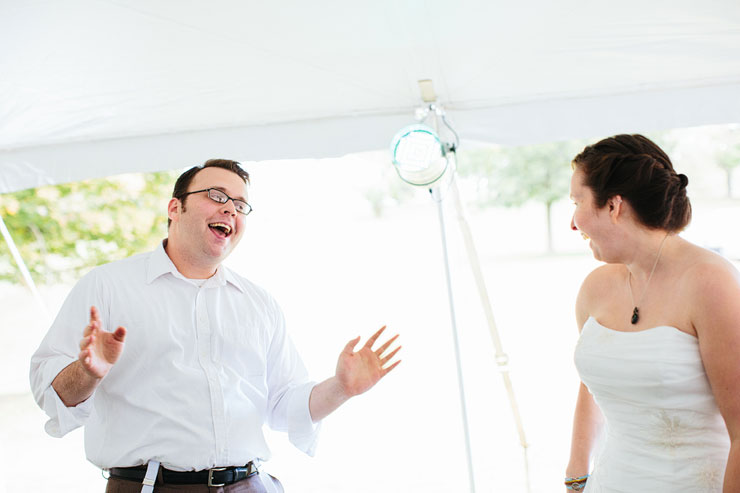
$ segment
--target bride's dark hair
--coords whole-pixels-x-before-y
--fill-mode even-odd
[[[691,205],[686,193],[688,178],[683,174],[677,174],[669,158],[662,149],[649,139],[641,135],[629,135],[623,134],[607,138],[587,147],[573,159],[572,168],[581,170],[585,177],[584,184],[592,190],[597,208],[603,208],[610,198],[619,195],[631,205],[641,223],[648,228],[676,232],[683,230],[691,221]]]

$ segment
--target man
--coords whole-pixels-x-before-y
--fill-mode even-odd
[[[365,392],[401,362],[390,362],[401,346],[388,351],[396,335],[376,349],[372,348],[384,328],[375,333],[358,352],[352,351],[361,338],[351,340],[340,354],[335,375],[318,384],[309,381],[306,370],[286,332],[282,312],[268,293],[221,265],[243,236],[246,216],[252,209],[247,202],[248,175],[235,161],[211,160],[184,173],[178,178],[168,208],[168,237],[155,251],[98,267],[83,277],[71,292],[31,362],[31,383],[36,401],[50,418],[45,427],[50,435],[59,437],[84,424],[86,455],[91,462],[111,472],[106,492],[162,491],[215,491],[246,492],[283,491],[279,481],[257,470],[256,464],[271,456],[260,427],[266,422],[274,429],[287,431],[292,444],[313,455],[320,421],[351,397]]]

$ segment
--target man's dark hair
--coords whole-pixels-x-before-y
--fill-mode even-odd
[[[200,165],[194,166],[180,175],[176,181],[173,190],[172,197],[181,199],[184,212],[185,209],[185,202],[187,198],[186,194],[191,183],[196,174],[205,168],[214,167],[225,169],[233,172],[242,178],[247,185],[250,181],[248,172],[243,169],[239,162],[226,159],[211,159]],[[171,223],[171,219],[168,219],[168,229]]]
[[[687,226],[691,218],[691,205],[686,193],[688,178],[683,174],[676,173],[669,158],[661,148],[649,139],[639,134],[631,135],[622,134],[607,138],[593,145],[587,147],[573,159],[572,168],[582,170],[585,176],[585,184],[593,191],[596,207],[603,208],[610,198],[619,195],[629,202],[641,223],[649,229],[662,229],[668,232],[679,232]]]

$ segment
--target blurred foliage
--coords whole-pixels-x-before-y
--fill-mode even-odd
[[[547,248],[549,252],[553,250],[551,216],[552,205],[568,196],[571,172],[571,160],[585,147],[582,141],[563,141],[534,145],[508,148],[500,147],[460,152],[458,170],[461,178],[474,180],[477,194],[473,202],[481,207],[499,206],[508,207],[519,207],[531,201],[543,204],[547,231]]]
[[[393,165],[389,166],[384,161],[383,166],[383,170],[378,183],[374,183],[366,187],[364,194],[366,200],[370,203],[373,213],[377,217],[381,217],[386,208],[403,203],[409,199],[414,195],[414,187],[401,180]]]
[[[34,279],[42,283],[65,282],[78,278],[83,272],[96,265],[151,249],[166,236],[166,207],[178,170],[145,174],[130,174],[53,186],[47,186],[0,195],[0,213]],[[3,240],[0,244],[0,280],[22,281],[7,244]]]
[[[718,166],[724,170],[732,170],[740,165],[740,143],[737,143],[720,151],[717,156],[717,162]]]
[[[479,149],[460,153],[458,170],[461,177],[475,180],[477,193],[476,203],[482,207],[493,206],[518,207],[530,201],[546,204],[551,204],[567,197],[571,173],[570,161],[585,145],[580,141],[565,141],[520,147]]]
[[[725,172],[726,180],[726,197],[732,198],[733,182],[732,178],[734,169],[740,165],[740,132],[734,132],[732,136],[734,141],[721,147],[721,149],[716,156],[716,163]]]
[[[557,201],[567,199],[569,192],[569,185],[572,172],[571,163],[572,159],[583,150],[585,146],[595,143],[597,139],[560,141],[519,147],[500,147],[479,149],[459,152],[459,162],[458,171],[461,177],[476,181],[477,198],[473,201],[482,207],[496,206],[509,207],[519,207],[530,201],[543,204],[548,207]],[[647,136],[669,153],[675,145],[666,133],[652,133]]]

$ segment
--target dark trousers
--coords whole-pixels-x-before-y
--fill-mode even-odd
[[[154,486],[154,493],[256,493],[267,493],[260,478],[260,475],[265,482],[271,481],[279,493],[285,493],[282,484],[275,478],[266,474],[259,474],[227,486],[217,487],[210,487],[198,484],[194,485],[175,485],[162,483],[161,471]],[[127,480],[111,477],[107,481],[106,493],[140,493],[142,486],[141,482]]]

